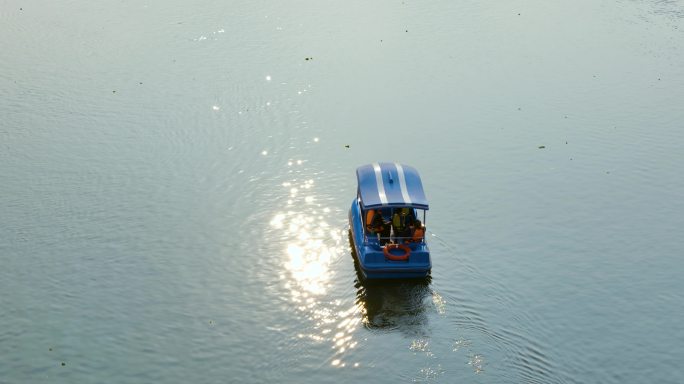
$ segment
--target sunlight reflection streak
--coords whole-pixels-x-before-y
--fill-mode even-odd
[[[332,265],[337,256],[342,255],[345,250],[342,244],[344,239],[343,232],[330,226],[326,219],[326,214],[331,212],[330,208],[321,206],[318,198],[312,193],[315,183],[313,179],[285,181],[281,185],[288,194],[287,207],[284,211],[276,212],[269,225],[285,238],[284,257],[285,273],[280,276],[283,281],[283,286],[290,292],[290,301],[296,305],[297,310],[303,312],[305,316],[313,322],[314,330],[311,334],[298,334],[298,338],[305,338],[317,343],[324,342],[330,343],[333,350],[331,365],[340,368],[347,366],[344,357],[345,353],[357,346],[357,341],[353,340],[353,334],[360,324],[359,307],[355,304],[346,309],[342,308],[343,302],[338,299],[331,302],[324,300],[329,293],[334,275]],[[360,363],[350,363],[349,367],[358,367]],[[302,161],[297,159],[296,164],[300,165]],[[287,166],[293,165],[291,160]]]

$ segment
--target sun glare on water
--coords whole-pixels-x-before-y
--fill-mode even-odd
[[[312,321],[311,332],[296,335],[302,339],[308,339],[315,343],[330,343],[333,351],[329,364],[335,367],[359,367],[359,362],[345,362],[345,355],[358,344],[352,336],[360,324],[357,305],[344,304],[341,300],[332,298],[332,283],[335,276],[334,262],[345,255],[343,230],[331,226],[327,219],[332,209],[323,206],[313,192],[314,180],[283,182],[282,186],[288,194],[287,210],[276,213],[270,222],[270,226],[279,232],[283,240],[284,272],[281,276],[284,286],[289,292],[290,300],[296,308]]]

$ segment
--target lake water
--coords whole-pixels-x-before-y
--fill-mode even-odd
[[[300,1],[291,3],[256,1],[7,1],[0,8],[0,383],[398,383],[684,383],[684,176],[684,2],[663,0],[495,1]],[[420,170],[431,206],[426,223],[434,263],[431,282],[360,283],[349,243],[347,212],[356,192],[355,167],[375,161],[400,161]]]

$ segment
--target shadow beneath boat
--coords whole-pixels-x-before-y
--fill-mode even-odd
[[[356,303],[362,310],[362,322],[366,328],[373,330],[385,330],[389,331],[398,330],[411,336],[425,336],[428,318],[427,314],[432,305],[432,293],[430,288],[431,276],[420,279],[398,279],[370,280],[364,279],[350,233],[349,238],[351,252],[356,272],[355,287],[357,291]]]

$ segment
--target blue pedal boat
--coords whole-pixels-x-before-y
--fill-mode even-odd
[[[430,275],[431,262],[429,249],[424,237],[426,212],[429,208],[420,177],[415,168],[397,163],[382,162],[359,166],[356,171],[358,185],[357,196],[352,202],[349,217],[351,238],[360,269],[365,279],[403,279],[424,278]]]

